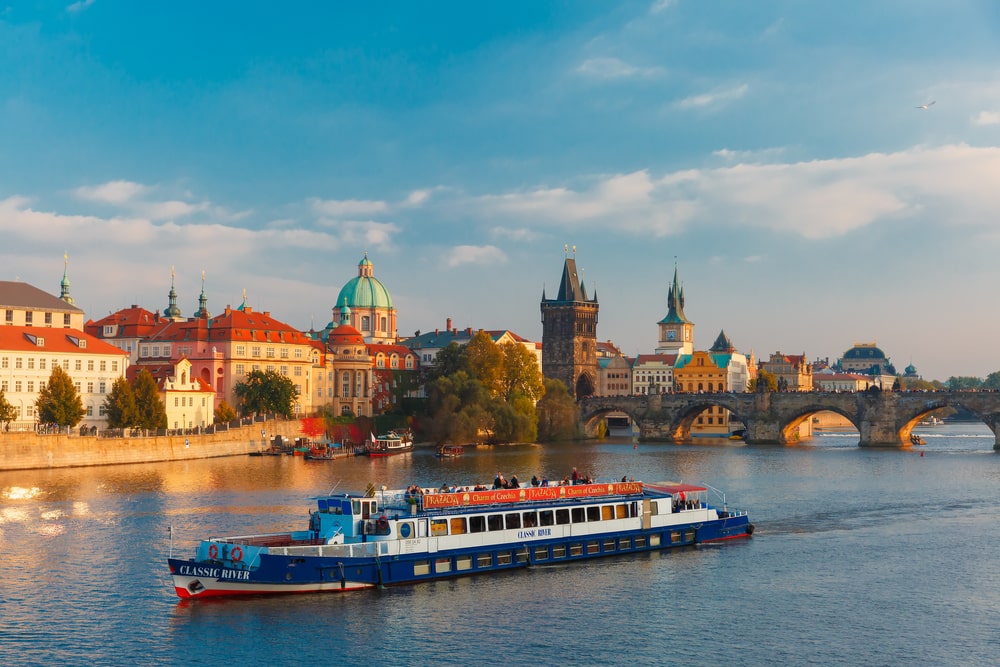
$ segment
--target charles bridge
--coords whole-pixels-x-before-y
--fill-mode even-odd
[[[587,434],[594,434],[601,420],[611,413],[625,413],[638,426],[640,439],[673,442],[691,441],[691,427],[698,415],[710,407],[720,406],[730,412],[730,422],[742,422],[746,429],[744,439],[749,444],[788,444],[798,441],[799,426],[817,412],[828,411],[842,415],[856,427],[860,435],[860,447],[910,447],[912,429],[931,412],[944,407],[963,408],[979,417],[995,433],[994,449],[1000,450],[1000,438],[997,431],[1000,418],[1000,393],[989,392],[781,392],[759,393],[683,393],[604,397],[591,396],[579,400],[581,422]]]

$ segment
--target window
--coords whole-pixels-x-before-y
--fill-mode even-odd
[[[549,526],[554,525],[554,515],[552,510],[543,510],[539,512],[539,525],[544,526]]]
[[[86,408],[86,414],[89,418],[93,416],[93,406],[89,404]]]
[[[235,367],[235,373],[237,376],[241,376],[245,374],[245,371],[244,364],[236,364]]]
[[[570,523],[570,517],[568,509],[557,509],[555,514],[556,520],[556,524],[561,525],[565,525]]]
[[[246,348],[245,345],[236,345],[235,348],[235,356],[245,356],[246,352]]]
[[[106,408],[105,404],[101,403],[99,406],[99,416],[103,416],[102,417],[106,415]]]
[[[258,346],[252,346],[251,349],[251,356],[254,357],[260,357],[261,355],[261,348]]]
[[[300,366],[295,366],[293,369],[293,375],[297,377],[301,376],[302,374],[302,367]]]
[[[102,382],[99,383],[99,393],[102,394],[106,393],[106,383],[102,381]]]
[[[5,369],[9,367],[9,358],[7,357],[4,357],[0,358],[0,368],[4,368]]]
[[[371,317],[366,315],[361,317],[361,331],[371,331]]]
[[[115,325],[105,325],[103,328],[103,336],[108,337],[114,336],[115,332]]]
[[[268,358],[275,358],[276,354],[276,351],[274,347],[267,347],[265,351],[267,359]]]
[[[74,370],[77,371],[81,371],[82,369],[82,360],[78,359],[76,359],[74,363]]]
[[[521,521],[520,523],[521,516],[517,513],[511,513],[506,515],[506,529],[516,529],[521,527]]]
[[[52,322],[52,313],[47,311],[44,315],[44,323],[47,325],[51,326]]]
[[[82,389],[81,386],[81,382],[74,382],[74,386],[77,393],[81,393]]]
[[[14,364],[15,369],[21,369],[23,366],[23,362],[22,358],[15,358],[15,366]]]
[[[585,508],[580,507],[576,507],[571,509],[571,515],[573,523],[581,523],[585,522]]]
[[[90,371],[94,371],[95,366],[94,361],[95,360],[88,360],[87,366],[87,370]]]
[[[28,358],[27,361],[27,368],[30,369],[34,369],[34,365],[35,359],[33,358]]]
[[[32,381],[27,381],[26,389],[28,393],[32,393],[34,390],[34,382]]]
[[[301,359],[303,356],[303,351],[300,347],[295,349],[294,357],[297,359]]]
[[[586,508],[587,512],[586,511],[588,521],[597,521],[601,520],[601,513],[600,506],[590,506]]]
[[[288,366],[283,364],[280,368],[280,373],[283,377],[288,375]]]
[[[118,370],[118,361],[113,359],[111,367],[112,372],[117,372]],[[101,368],[103,371],[104,367],[104,362],[102,362],[101,364]]]
[[[283,359],[288,359],[289,357],[289,350],[286,348],[281,348],[280,353],[280,357]]]
[[[475,516],[469,517],[469,532],[473,533],[486,532],[486,517],[481,515],[479,516]]]
[[[30,326],[33,322],[33,314],[30,310],[25,313],[25,324]]]
[[[87,384],[87,393],[93,393],[94,389],[94,382],[90,381]]]
[[[64,327],[69,327],[71,323],[71,317],[69,313],[63,315],[63,321]]]
[[[13,323],[14,319],[14,311],[10,309],[7,309],[5,313],[5,321],[8,323]]]
[[[503,515],[499,514],[494,514],[492,515],[488,515],[487,520],[488,529],[491,531],[496,531],[504,529]]]
[[[20,393],[22,390],[22,383],[20,380],[16,380],[14,385],[15,387],[15,393]]]

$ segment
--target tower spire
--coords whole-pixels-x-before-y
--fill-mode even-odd
[[[68,278],[68,253],[64,252],[64,273],[60,285],[61,285],[60,294],[60,299],[69,304],[74,306],[74,301],[70,294],[70,282]]]
[[[175,288],[175,270],[173,264],[171,267],[171,287],[168,296],[168,306],[164,311],[164,316],[171,319],[181,319],[181,311],[177,304],[177,294]]]

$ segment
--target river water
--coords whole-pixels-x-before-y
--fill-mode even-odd
[[[438,460],[428,448],[392,458],[307,462],[298,457],[236,457],[174,463],[0,473],[0,665],[271,665],[292,664],[397,665],[533,664],[604,665],[661,664],[706,665],[996,665],[1000,649],[1000,457],[984,424],[958,423],[918,430],[928,444],[905,451],[860,449],[855,434],[822,434],[796,447],[771,447],[707,440],[688,445],[633,443],[627,438],[553,446],[524,445],[474,449],[455,460]],[[526,481],[533,473],[559,479],[575,467],[604,481],[631,475],[638,480],[704,482],[724,491],[730,508],[747,508],[757,529],[752,540],[365,592],[186,602],[176,599],[164,562],[172,545],[176,554],[191,555],[198,539],[211,535],[280,530],[305,525],[311,495],[366,486],[490,482],[498,469]]]

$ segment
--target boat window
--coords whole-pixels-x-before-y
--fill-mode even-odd
[[[492,515],[488,515],[487,520],[488,527],[490,531],[504,530],[503,515],[499,514],[494,514]]]
[[[492,555],[490,554],[478,554],[476,564],[477,568],[487,568],[492,566],[493,562]]]
[[[514,553],[516,562],[521,564],[529,562],[529,552],[526,546],[524,548]]]
[[[450,557],[442,557],[435,560],[435,573],[437,574],[446,573],[451,571],[451,561]]]
[[[646,546],[646,537],[643,535],[639,535],[634,538],[634,546],[637,548],[641,548]]]
[[[678,531],[671,531],[670,536],[670,542],[673,544],[679,544],[681,541],[681,533]]]
[[[414,575],[426,575],[430,573],[429,561],[425,560],[420,560],[418,561],[414,561]]]
[[[661,536],[658,532],[649,536],[649,547],[656,547],[660,546],[661,542]]]
[[[638,502],[633,502],[629,504],[630,512],[629,516],[634,518],[639,516]]]
[[[579,543],[569,545],[569,552],[570,556],[578,556],[582,555],[583,551],[583,545]]]
[[[520,518],[521,518],[519,513],[511,513],[506,515],[506,529],[515,529],[521,527]]]
[[[397,530],[399,539],[410,539],[414,537],[414,530],[412,522],[407,521],[397,523]]]
[[[539,525],[544,526],[549,526],[554,525],[554,515],[552,510],[544,510],[539,513]]]
[[[591,541],[587,543],[586,548],[588,554],[595,554],[600,552],[599,542],[595,540],[596,541]]]
[[[447,519],[431,519],[431,536],[434,537],[445,536],[448,534]]]
[[[569,524],[570,522],[569,509],[557,509],[555,513],[556,524],[561,525]]]
[[[465,534],[467,532],[467,523],[465,517],[452,517],[450,521],[450,533],[453,535]]]
[[[510,565],[514,561],[510,552],[497,553],[497,566]]]
[[[528,528],[536,527],[538,525],[538,521],[537,512],[532,511],[530,512],[524,512],[522,516],[522,523],[523,527]]]
[[[471,534],[472,533],[486,532],[486,517],[482,515],[469,517],[469,526]]]
[[[455,569],[459,571],[469,570],[472,566],[472,560],[470,555],[456,557],[455,562]]]
[[[361,504],[359,500],[353,500],[352,503],[352,514],[356,516],[361,515]]]
[[[614,539],[606,539],[603,543],[603,551],[607,552],[611,552],[615,551],[616,543]]]
[[[587,508],[587,517],[588,521],[601,521],[601,510],[600,506],[591,506]]]
[[[614,506],[607,505],[601,507],[601,520],[609,520],[614,519]]]
[[[534,560],[537,561],[548,560],[548,547],[542,546],[540,547],[536,547],[534,551]]]
[[[649,512],[650,516],[656,516],[658,513],[658,501],[653,501],[649,503]]]
[[[585,508],[581,507],[571,508],[572,523],[581,523],[585,522]]]
[[[624,504],[620,504],[615,506],[616,518],[620,519],[627,518],[628,516],[627,506]]]

